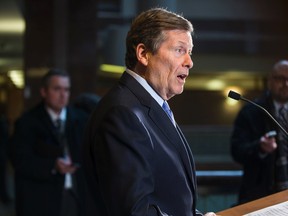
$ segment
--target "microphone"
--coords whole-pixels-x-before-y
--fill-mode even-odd
[[[235,100],[242,100],[254,105],[255,106],[259,108],[265,112],[277,125],[284,133],[288,138],[288,133],[278,122],[266,109],[250,100],[247,99],[243,97],[238,93],[234,91],[230,90],[228,94],[228,98],[229,97]]]

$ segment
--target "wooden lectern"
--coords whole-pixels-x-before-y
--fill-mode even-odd
[[[275,205],[283,202],[288,201],[288,190],[287,190],[280,192],[270,195],[266,197],[262,198],[240,205],[215,213],[220,216],[239,216],[258,210],[265,208],[269,206]]]

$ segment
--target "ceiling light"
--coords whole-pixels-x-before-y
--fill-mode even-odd
[[[124,73],[125,67],[116,65],[107,64],[103,64],[100,66],[100,70],[103,72],[112,73],[121,73],[122,75],[123,71]]]
[[[5,33],[23,33],[25,29],[25,22],[21,19],[5,19],[7,20],[2,19],[1,21],[0,19],[0,32]]]
[[[15,86],[19,88],[24,88],[24,74],[22,70],[12,70],[8,72],[8,75]]]
[[[217,79],[213,79],[213,80],[207,82],[206,87],[207,90],[222,90],[224,88],[225,84],[223,81]]]

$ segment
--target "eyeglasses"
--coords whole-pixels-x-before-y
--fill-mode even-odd
[[[280,83],[284,83],[288,82],[288,77],[282,76],[272,76],[272,77],[276,82]]]

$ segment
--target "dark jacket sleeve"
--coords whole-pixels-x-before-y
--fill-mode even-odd
[[[53,138],[46,125],[44,126],[37,116],[29,114],[25,114],[17,120],[15,124],[14,131],[10,141],[11,146],[12,164],[14,164],[16,172],[24,177],[35,179],[44,179],[49,180],[52,176],[51,172],[55,165],[55,161],[57,157],[61,156],[62,150]]]
[[[149,166],[149,160],[153,160],[150,153],[152,150],[151,140],[149,140],[149,136],[139,121],[136,116],[123,110],[110,111],[108,116],[100,127],[98,138],[100,139],[94,141],[97,144],[94,151],[97,168],[99,172],[98,178],[102,186],[102,193],[106,202],[107,208],[111,210],[111,215],[159,215],[157,211],[149,205],[149,193],[153,193],[154,183],[151,171],[152,167]],[[146,137],[142,134],[147,134]],[[149,214],[146,213],[149,209]]]
[[[249,163],[256,160],[263,160],[259,157],[260,153],[260,139],[265,133],[269,131],[269,128],[266,123],[266,118],[267,118],[263,112],[257,108],[256,108],[251,105],[246,105],[248,106],[244,106],[235,119],[234,126],[231,138],[231,153],[234,159],[238,162],[242,164]]]

